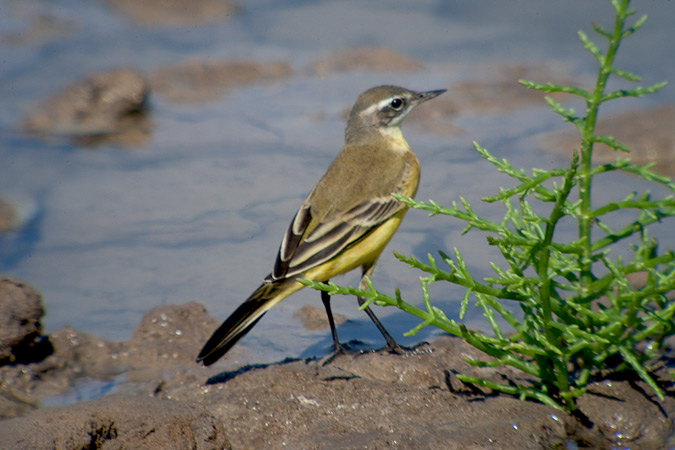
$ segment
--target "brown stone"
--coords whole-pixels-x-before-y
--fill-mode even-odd
[[[222,98],[229,89],[249,85],[270,83],[288,78],[293,72],[290,66],[284,62],[275,62],[267,63],[245,60],[217,61],[188,60],[172,65],[162,67],[153,71],[150,76],[153,91],[171,101],[188,103],[213,101]]]
[[[145,112],[149,91],[149,86],[142,75],[135,71],[127,68],[123,68],[92,74],[84,79],[72,83],[53,95],[44,100],[35,107],[24,121],[21,127],[28,133],[46,139],[62,137],[78,140],[87,145],[94,145],[107,140],[116,143],[131,146],[140,146],[147,140],[151,127]]]
[[[41,295],[36,289],[26,283],[4,276],[0,276],[0,365],[39,360],[43,359],[52,349],[42,340],[42,327],[40,321],[44,313]]]
[[[211,449],[216,450],[231,448],[222,425],[204,408],[197,405],[147,397],[131,396],[111,396],[103,399],[62,407],[47,408],[35,411],[24,417],[11,419],[0,422],[0,447],[14,450],[89,449],[116,449],[127,448],[153,450]]]

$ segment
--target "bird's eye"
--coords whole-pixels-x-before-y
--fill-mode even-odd
[[[397,110],[401,109],[404,103],[402,99],[400,98],[395,98],[390,102],[390,106],[394,109]]]

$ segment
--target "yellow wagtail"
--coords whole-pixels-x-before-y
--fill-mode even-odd
[[[398,227],[407,209],[390,195],[395,193],[410,197],[414,196],[418,187],[420,172],[418,160],[401,133],[400,126],[405,116],[418,105],[443,93],[445,90],[417,92],[394,86],[379,86],[366,91],[359,96],[350,113],[345,133],[345,145],[299,209],[284,235],[272,273],[266,277],[262,285],[245,300],[213,334],[198,355],[197,361],[209,366],[221,357],[260,320],[265,313],[282,300],[303,287],[298,278],[326,282],[333,277],[361,267],[363,272],[359,288],[366,289],[365,277],[371,274],[378,258]],[[329,320],[336,353],[344,352],[344,347],[339,343],[330,305],[330,296],[323,291],[321,297]],[[367,306],[365,311],[385,338],[389,349],[394,352],[401,349]],[[363,305],[364,299],[358,298],[359,304]]]

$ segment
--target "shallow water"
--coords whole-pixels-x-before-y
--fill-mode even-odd
[[[342,145],[344,114],[360,92],[373,85],[393,83],[420,90],[446,88],[458,81],[480,78],[504,64],[528,64],[564,68],[566,75],[587,79],[596,72],[592,60],[576,40],[577,29],[589,30],[591,20],[606,24],[611,13],[609,2],[581,0],[561,2],[473,2],[393,1],[302,2],[246,1],[241,12],[219,22],[200,26],[144,28],[100,2],[69,0],[54,4],[33,0],[0,3],[0,89],[0,194],[20,205],[23,227],[0,239],[0,272],[32,283],[43,293],[47,311],[43,322],[48,332],[67,325],[112,339],[128,339],[143,313],[159,304],[199,301],[216,317],[223,318],[256,287],[271,268],[280,239],[295,210]],[[19,121],[37,101],[71,81],[95,71],[127,65],[143,72],[190,57],[217,60],[243,57],[259,61],[288,61],[296,72],[289,80],[231,90],[222,99],[193,105],[175,104],[156,96],[151,101],[154,130],[147,145],[134,150],[107,146],[86,150],[59,138],[47,143],[23,136],[17,129]],[[448,126],[460,127],[463,133],[450,135],[428,132],[416,122],[404,126],[405,136],[422,161],[423,175],[418,197],[447,204],[463,195],[482,211],[477,199],[511,183],[478,158],[470,143],[475,140],[518,167],[552,167],[566,164],[563,157],[539,151],[537,135],[565,126],[543,104],[496,114],[467,113],[448,120]],[[397,285],[412,303],[420,303],[418,275],[393,258],[392,249],[421,258],[439,248],[460,247],[477,275],[489,275],[488,261],[495,255],[478,232],[460,238],[461,223],[412,210],[381,259],[374,281],[377,287],[391,293]],[[303,330],[293,313],[306,304],[320,306],[318,293],[305,290],[282,302],[242,341],[256,361],[323,354],[331,349],[328,330]],[[634,2],[634,7],[650,16],[645,28],[622,46],[618,65],[645,75],[645,84],[675,78],[674,5],[670,2]],[[356,71],[316,75],[308,66],[336,50],[364,45],[386,46],[424,63],[423,71],[393,73]],[[359,339],[379,346],[378,333],[351,299],[335,300],[334,310],[353,319],[339,329],[342,340]],[[617,176],[604,178],[596,193],[598,200],[616,198],[616,191],[645,190],[645,185],[632,178]],[[394,309],[376,309],[395,337],[415,326],[416,321]],[[434,286],[435,303],[455,319],[461,290]],[[673,88],[646,99],[618,102],[607,110],[674,102]],[[46,14],[59,26],[38,33],[30,25]],[[469,309],[468,324],[483,328],[480,312]],[[660,228],[666,245],[673,239],[665,226]],[[348,275],[339,282],[357,284],[357,276]]]

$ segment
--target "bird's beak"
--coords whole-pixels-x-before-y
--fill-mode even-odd
[[[436,90],[421,92],[419,92],[419,96],[417,100],[417,104],[422,103],[434,98],[440,95],[445,92],[446,92],[446,89],[439,89],[441,90]]]

